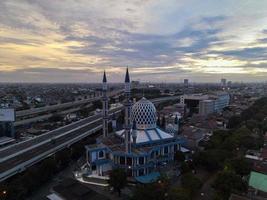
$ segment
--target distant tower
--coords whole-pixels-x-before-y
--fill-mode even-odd
[[[186,89],[189,85],[189,80],[188,79],[184,79],[184,87],[186,87]]]
[[[102,110],[103,124],[103,137],[107,137],[108,133],[108,117],[109,119],[108,112],[108,105],[107,88],[107,80],[105,70],[103,75],[102,90],[102,102],[103,106]]]
[[[227,79],[223,78],[221,80],[221,87],[226,87],[226,85]]]
[[[131,153],[131,136],[130,132],[131,128],[131,107],[130,94],[131,90],[130,85],[130,79],[128,70],[128,66],[127,68],[125,78],[125,93],[126,99],[124,107],[125,105],[125,149],[127,153]]]

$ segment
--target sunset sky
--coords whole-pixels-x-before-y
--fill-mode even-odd
[[[217,82],[223,77],[233,81],[267,81],[267,0],[0,0],[0,82],[100,82],[103,70],[106,69],[109,82],[122,82],[126,66],[129,66],[132,79],[136,80],[158,82],[179,82],[185,78],[195,82]]]

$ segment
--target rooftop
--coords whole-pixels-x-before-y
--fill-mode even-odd
[[[265,192],[267,192],[267,175],[265,174],[260,173],[252,171],[250,174],[249,182],[249,186],[255,189]]]

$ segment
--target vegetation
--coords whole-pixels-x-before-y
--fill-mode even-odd
[[[192,198],[201,187],[202,186],[202,182],[195,176],[191,173],[188,173],[184,175],[181,178],[181,183],[184,189],[187,189],[185,190],[189,191],[190,197]]]
[[[170,181],[169,179],[165,177],[161,177],[157,182],[149,184],[142,185],[138,185],[135,189],[134,194],[132,199],[135,200],[145,200],[149,199],[158,200],[191,200],[195,194],[200,188],[202,186],[202,182],[196,177],[192,174],[190,173],[186,173],[188,174],[183,175],[181,179],[182,186],[173,188],[170,187]]]
[[[187,190],[181,187],[177,187],[179,188],[171,189],[169,192],[168,196],[168,200],[191,200],[190,196],[190,192]]]
[[[231,193],[234,192],[245,192],[247,189],[247,183],[243,180],[241,176],[238,175],[232,171],[230,171],[224,170],[226,171],[219,172],[213,184],[213,186],[215,189],[217,193],[216,195],[220,197],[222,197],[222,199],[228,199]]]
[[[139,99],[143,97],[144,96],[148,99],[159,98],[157,97],[162,97],[162,96],[159,89],[153,88],[145,88],[139,89],[135,88],[131,90],[131,94],[133,98]]]
[[[247,189],[247,185],[244,180],[244,176],[247,176],[251,170],[251,163],[243,158],[248,149],[259,150],[263,145],[263,135],[267,130],[266,120],[267,118],[267,96],[258,100],[250,107],[242,112],[241,115],[231,117],[228,124],[229,130],[221,131],[215,131],[210,140],[205,146],[205,150],[201,152],[197,152],[194,157],[194,161],[197,165],[205,168],[210,171],[218,171],[216,178],[213,184],[213,186],[216,192],[216,199],[228,199],[232,192],[245,192]]]
[[[157,182],[149,184],[141,185],[137,185],[134,192],[132,200],[146,200],[148,199],[159,200],[167,199],[168,195],[169,186],[170,186],[169,180],[165,177],[162,176]]]
[[[180,151],[176,151],[174,156],[174,160],[177,162],[184,162],[185,161],[185,157],[184,153]]]
[[[109,178],[109,184],[112,188],[113,186],[114,191],[118,192],[119,197],[121,194],[121,189],[122,189],[126,186],[127,182],[127,175],[125,171],[125,170],[118,168],[112,170],[109,176],[110,180]]]

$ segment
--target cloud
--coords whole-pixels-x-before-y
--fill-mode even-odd
[[[267,50],[267,25],[266,21],[267,17],[265,10],[267,4],[263,2],[233,2],[229,0],[218,1],[208,0],[204,5],[195,0],[182,1],[172,0],[148,0],[144,1],[138,0],[118,0],[114,1],[104,0],[100,2],[96,0],[68,0],[62,1],[56,0],[26,0],[20,1],[12,0],[0,1],[0,68],[2,72],[2,81],[14,80],[29,81],[75,81],[97,81],[96,75],[100,75],[103,69],[107,69],[110,75],[109,80],[116,81],[122,77],[126,66],[130,66],[134,78],[145,80],[161,80],[176,81],[185,77],[199,81],[213,81],[217,78],[214,74],[223,74],[234,79],[241,76],[246,76],[246,80],[258,80],[258,76],[265,74]]]

